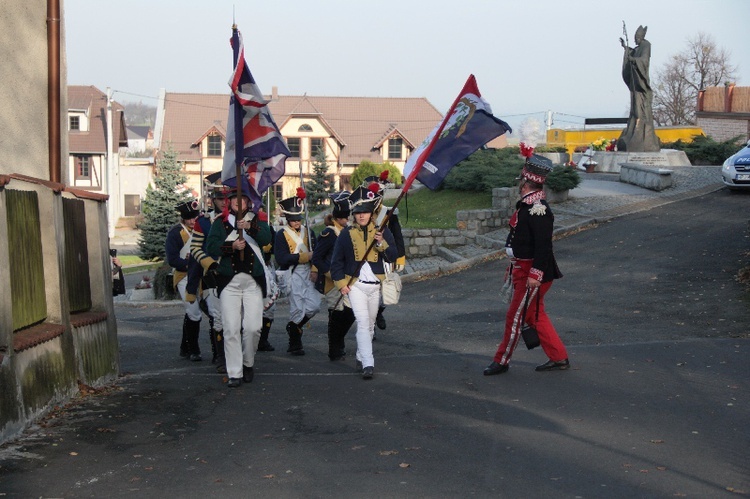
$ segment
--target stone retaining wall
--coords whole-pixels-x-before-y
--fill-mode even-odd
[[[458,211],[456,215],[457,220],[456,229],[402,229],[407,257],[424,257],[437,255],[440,247],[449,246],[457,246],[476,243],[476,237],[491,232],[507,227],[508,221],[515,208],[515,204],[518,198],[517,189],[513,188],[495,188],[492,192],[492,208],[476,210],[466,210]]]

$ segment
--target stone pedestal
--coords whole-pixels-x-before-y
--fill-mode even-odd
[[[596,172],[613,173],[619,173],[623,163],[638,164],[649,167],[662,167],[664,168],[686,166],[692,166],[684,151],[680,151],[671,149],[663,149],[658,152],[622,152],[596,151],[592,159],[597,164],[594,170]],[[573,161],[579,164],[582,154],[575,154]]]

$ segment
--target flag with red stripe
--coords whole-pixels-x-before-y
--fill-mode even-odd
[[[253,199],[253,210],[257,211],[261,205],[260,196],[285,174],[285,160],[291,154],[273,118],[267,105],[269,101],[264,98],[246,63],[242,37],[237,29],[233,29],[232,43],[234,59],[234,69],[229,84],[231,91],[225,151],[221,178],[223,182],[237,175],[237,166],[240,166],[242,174],[246,174],[252,187],[251,192],[258,199]]]
[[[512,132],[511,127],[505,122],[493,116],[490,106],[481,96],[474,75],[470,75],[460,93],[442,121],[414,151],[405,164],[404,174],[407,178],[403,190],[407,191],[415,179],[431,189],[436,189],[455,165],[495,138],[507,132]]]

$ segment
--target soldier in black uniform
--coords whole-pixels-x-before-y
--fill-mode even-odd
[[[345,337],[355,320],[348,298],[342,296],[332,279],[330,273],[331,261],[335,244],[341,231],[347,226],[350,213],[348,190],[330,195],[333,207],[332,213],[326,216],[325,223],[326,227],[321,233],[313,253],[312,262],[318,272],[318,278],[316,282],[316,289],[325,296],[329,316],[328,325],[329,358],[331,361],[342,360],[346,354],[345,347]]]
[[[506,242],[506,251],[511,261],[510,276],[513,286],[513,295],[507,311],[503,340],[499,346],[493,360],[484,370],[484,375],[502,374],[508,370],[511,356],[518,343],[524,322],[537,330],[541,345],[550,360],[544,364],[536,367],[536,371],[564,370],[570,368],[566,350],[544,309],[544,297],[554,280],[563,277],[554,258],[552,239],[554,217],[545,197],[543,185],[553,166],[549,159],[532,153],[527,159],[521,175],[519,189],[521,197],[510,220],[510,232]]]

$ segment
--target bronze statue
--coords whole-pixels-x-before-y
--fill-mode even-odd
[[[620,38],[620,42],[624,50],[622,69],[622,77],[630,92],[630,113],[626,129],[622,132],[617,142],[618,151],[641,152],[658,152],[660,148],[660,142],[654,131],[652,108],[653,92],[650,85],[649,68],[651,49],[651,44],[645,38],[647,27],[639,26],[635,34],[635,48],[629,48],[627,41],[627,33],[625,32],[626,39]]]

